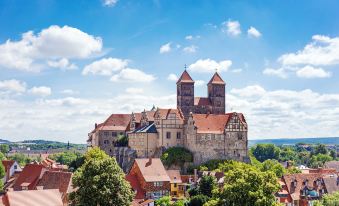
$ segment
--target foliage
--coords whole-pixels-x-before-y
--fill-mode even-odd
[[[185,200],[179,200],[175,202],[170,206],[186,206],[187,205],[187,201]]]
[[[24,154],[20,153],[15,153],[15,154],[8,156],[8,159],[16,161],[21,166],[25,166],[25,165],[34,161],[41,162],[41,157],[39,156],[28,156]]]
[[[314,202],[314,206],[335,206],[339,205],[339,191],[336,192],[332,194],[326,194],[323,196],[321,200],[317,201]]]
[[[320,153],[316,155],[313,155],[310,160],[309,165],[310,167],[315,168],[321,167],[323,166],[325,162],[333,160],[332,159],[332,157],[326,154],[322,154]]]
[[[209,197],[201,194],[194,196],[190,199],[190,201],[189,205],[192,206],[202,206],[207,202],[209,201]]]
[[[190,188],[188,191],[189,196],[191,197],[195,196],[199,194],[199,191],[197,187],[193,187],[195,188]]]
[[[271,171],[279,178],[283,176],[286,172],[285,168],[276,160],[272,160],[268,159],[270,160],[265,160],[262,164],[261,168],[260,168],[262,172]]]
[[[52,159],[61,164],[67,165],[70,169],[71,170],[73,171],[80,167],[83,163],[84,162],[84,158],[82,154],[78,152],[74,152],[66,151],[66,152],[51,154],[53,155],[49,155],[49,158]]]
[[[281,151],[280,149],[279,160],[282,161],[295,161],[297,158],[297,153],[290,147],[284,147]]]
[[[171,204],[170,205],[171,200],[170,196],[164,196],[155,201],[155,205],[158,206],[170,206]]]
[[[262,162],[268,159],[279,159],[280,153],[280,149],[273,144],[257,144],[257,145],[251,148],[253,154],[255,158],[261,162]]]
[[[115,146],[119,147],[123,147],[128,146],[128,137],[125,135],[119,135],[116,142]]]
[[[208,176],[204,175],[200,180],[198,190],[200,195],[201,194],[210,197],[212,197],[212,191],[217,188],[217,184],[216,179],[214,176]]]
[[[182,147],[171,147],[164,152],[161,157],[162,162],[167,166],[176,165],[182,166],[187,162],[192,162],[193,160],[193,156],[191,152],[187,149]]]
[[[219,191],[215,190],[214,197],[219,198],[219,205],[234,205],[251,206],[255,205],[259,206],[274,205],[275,201],[274,193],[279,190],[279,186],[276,175],[272,171],[262,172],[254,166],[239,162],[232,161],[219,165],[224,169],[229,169],[225,173],[224,182],[224,186],[223,190]]]
[[[9,146],[6,144],[0,144],[0,152],[4,154],[7,154],[9,151]]]
[[[134,195],[128,182],[125,180],[123,172],[116,162],[115,158],[111,158],[103,151],[98,148],[94,148],[86,152],[84,164],[74,173],[73,184],[77,190],[71,193],[70,198],[73,205],[85,205],[108,206],[129,206],[132,200]]]
[[[323,144],[319,144],[315,146],[312,152],[312,155],[324,154],[324,155],[328,154],[328,151],[325,145]]]
[[[213,159],[211,160],[210,160],[206,162],[200,166],[199,170],[206,171],[210,171],[218,169],[219,164],[223,163],[226,160]]]
[[[3,165],[4,164],[0,164],[0,179],[4,178],[6,174],[5,173],[5,169]],[[3,181],[0,181],[0,191],[4,190],[3,189]],[[5,159],[3,154],[0,152],[0,156],[1,160],[4,160]]]
[[[287,169],[286,170],[286,174],[294,174],[301,173],[303,172],[299,169],[295,167],[291,167]]]

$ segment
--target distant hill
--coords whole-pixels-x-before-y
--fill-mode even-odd
[[[284,139],[263,139],[253,140],[249,140],[249,147],[250,147],[256,144],[263,143],[272,143],[276,145],[291,144],[301,143],[312,144],[318,144],[335,145],[335,144],[339,145],[339,137],[326,137],[322,138],[306,138]]]

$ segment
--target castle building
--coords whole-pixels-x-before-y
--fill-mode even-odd
[[[207,97],[195,97],[194,92],[194,81],[186,70],[185,70],[177,82],[177,109],[152,108],[152,110],[139,113],[112,115],[102,124],[96,125],[96,129],[89,133],[89,146],[98,146],[104,149],[109,155],[115,148],[116,137],[112,134],[121,133],[128,136],[128,148],[136,152],[137,158],[159,157],[166,148],[177,146],[186,148],[192,152],[194,156],[194,163],[198,164],[213,159],[231,159],[248,162],[248,136],[247,138],[248,127],[244,115],[236,112],[225,113],[226,93],[225,89],[226,85],[219,74],[216,72],[207,85]],[[129,121],[125,120],[129,116]]]

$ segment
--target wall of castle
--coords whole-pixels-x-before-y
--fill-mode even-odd
[[[119,135],[124,135],[125,133],[124,131],[116,130],[101,130],[97,132],[96,133],[96,145],[94,146],[98,146],[101,150],[104,150],[107,154],[111,156],[114,154],[114,150],[115,144],[117,140]]]
[[[167,148],[177,146],[183,146],[184,139],[183,126],[182,122],[178,119],[163,119],[158,121],[159,124],[156,124],[156,126],[158,134],[157,143],[157,147],[163,147]]]
[[[156,151],[157,145],[158,134],[156,133],[129,133],[128,136],[129,140],[128,142],[128,146],[132,149],[136,151],[138,157],[140,158],[145,157],[149,157],[153,156],[155,151]]]

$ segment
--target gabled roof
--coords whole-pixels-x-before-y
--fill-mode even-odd
[[[130,184],[132,188],[136,193],[135,197],[133,198],[138,199],[143,199],[145,195],[145,191],[141,188],[140,183],[135,175],[129,174],[128,173],[125,177],[125,178]]]
[[[178,78],[177,84],[180,83],[194,83],[193,79],[191,77],[185,69],[184,71],[179,79]]]
[[[2,160],[2,163],[4,167],[6,173],[11,167],[12,167],[15,162],[14,160]]]
[[[99,131],[100,130],[119,130],[123,131],[126,130],[130,122],[131,114],[111,114],[107,120],[101,125],[97,127]]]
[[[224,86],[225,83],[218,73],[216,71],[215,73],[212,77],[210,81],[209,80],[208,84],[223,84]]]
[[[329,195],[330,194],[331,194],[337,191],[339,191],[339,185],[338,180],[339,182],[339,176],[335,174],[331,174],[333,175],[326,175],[323,179],[326,189]]]
[[[338,173],[339,171],[339,161],[328,161],[330,162],[326,162],[324,165],[325,168],[330,168],[335,169]]]
[[[38,183],[37,186],[43,186],[43,189],[58,189],[62,194],[66,194],[68,191],[69,187],[71,183],[72,174],[71,172],[53,171],[46,171],[41,178]]]
[[[28,189],[34,189],[38,181],[40,176],[44,169],[45,169],[43,165],[33,164],[27,164],[23,169],[19,176],[15,182],[13,186],[13,189],[16,190],[20,190],[22,189],[22,185],[27,185],[28,187]]]
[[[54,190],[36,190],[16,191],[8,191],[6,195],[7,199],[10,206],[44,206],[48,205],[53,206],[63,206],[63,202],[62,201],[60,191],[52,189]]]
[[[157,131],[154,123],[149,124],[151,125],[146,125],[137,129],[132,132],[134,133],[157,133]]]
[[[167,170],[167,173],[171,180],[170,183],[182,183],[180,172],[180,170]]]
[[[158,158],[152,158],[151,162],[149,162],[149,158],[141,158],[139,159],[135,159],[135,163],[138,167],[142,175],[146,182],[165,181],[170,182],[170,179],[160,159]]]
[[[194,105],[197,106],[208,106],[212,105],[212,104],[209,98],[205,97],[195,97],[194,100]]]
[[[197,127],[197,133],[206,133],[223,134],[224,132],[225,127],[230,118],[231,115],[229,114],[193,114],[194,125]]]

